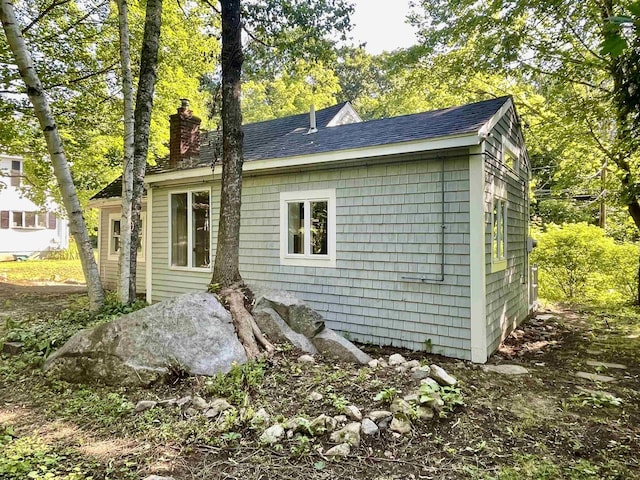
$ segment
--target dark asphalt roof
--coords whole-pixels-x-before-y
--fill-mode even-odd
[[[307,113],[245,125],[243,129],[244,133],[244,160],[247,162],[264,159],[280,158],[386,145],[404,142],[433,139],[443,137],[477,132],[509,100],[508,96],[475,103],[414,114],[328,127],[327,126],[346,104],[344,103],[320,110],[316,113],[318,132],[311,134],[307,134],[309,126],[309,114]],[[215,157],[215,152],[220,150],[218,132],[203,133],[200,157],[189,166],[199,166],[211,163]],[[120,196],[121,186],[118,179],[94,196],[93,199],[116,197]],[[160,163],[154,170],[157,172],[169,170]]]

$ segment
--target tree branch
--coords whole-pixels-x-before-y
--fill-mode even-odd
[[[22,35],[24,35],[36,24],[40,21],[54,9],[59,6],[61,6],[67,3],[72,0],[57,0],[47,7],[33,20],[25,27],[21,31]]]

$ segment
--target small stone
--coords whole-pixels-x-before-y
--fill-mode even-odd
[[[361,431],[363,435],[371,435],[375,434],[379,432],[379,428],[374,421],[370,420],[369,418],[365,418],[362,422],[361,427]]]
[[[420,402],[422,405],[433,409],[439,412],[444,406],[444,402],[440,396],[439,392],[433,392],[428,396],[432,399]]]
[[[393,414],[397,413],[401,413],[408,416],[411,411],[411,407],[409,403],[404,399],[396,398],[392,403],[390,409]]]
[[[411,429],[411,424],[408,419],[404,416],[398,415],[394,415],[393,420],[392,418],[390,429],[395,432],[402,434],[410,433]]]
[[[425,378],[420,381],[421,385],[425,384],[431,386],[433,391],[439,391],[440,387],[440,384],[432,378]]]
[[[406,362],[406,367],[410,369],[417,368],[421,366],[420,362],[417,360],[413,360]]]
[[[297,361],[301,363],[305,363],[314,364],[315,362],[315,360],[313,356],[306,354],[305,354],[298,357]]]
[[[372,411],[367,414],[367,417],[376,423],[378,423],[382,420],[391,418],[393,414],[391,411],[377,410],[379,411]]]
[[[587,354],[592,355],[599,355],[603,353],[603,351],[601,350],[597,350],[587,349],[586,352]]]
[[[423,406],[419,406],[416,410],[417,416],[419,419],[424,421],[433,419],[434,417],[434,411],[430,408],[425,407]]]
[[[583,372],[577,372],[575,375],[576,377],[588,380],[605,383],[614,382],[615,378],[608,376],[600,375],[591,373]]]
[[[551,319],[555,318],[555,316],[551,314],[540,314],[535,316],[535,318],[538,320],[547,321]]]
[[[398,373],[402,374],[407,372],[408,370],[408,366],[407,368],[406,364],[402,364],[395,367],[394,370]]]
[[[528,374],[529,372],[525,367],[518,365],[500,364],[502,365],[484,365],[481,367],[483,371],[496,373],[504,375],[519,375]]]
[[[421,380],[429,377],[430,373],[430,367],[425,365],[426,366],[420,366],[418,367],[414,370],[412,370],[411,377],[416,380]]]
[[[181,398],[176,401],[176,405],[180,408],[182,408],[184,407],[191,402],[192,398],[191,396],[186,396]]]
[[[214,399],[210,404],[210,408],[213,409],[217,410],[218,412],[222,412],[228,410],[232,408],[232,405],[228,403],[225,399]]]
[[[192,407],[198,410],[207,410],[210,406],[210,405],[206,400],[199,396],[194,396],[192,399],[191,403]]]
[[[192,417],[197,415],[199,411],[192,407],[187,407],[189,408],[185,409],[184,414],[187,417]]]
[[[379,360],[375,359],[372,360],[368,362],[368,364],[369,367],[375,369],[379,367],[380,365],[380,364]]]
[[[285,433],[284,429],[281,425],[277,424],[270,427],[263,432],[259,439],[260,443],[265,444],[272,445],[276,443],[283,437]]]
[[[389,366],[395,366],[399,365],[404,364],[406,363],[406,359],[403,356],[399,354],[394,354],[389,357],[389,361],[388,362]]]
[[[157,405],[157,401],[143,400],[137,403],[134,409],[135,413],[140,413],[155,407]]]
[[[319,435],[327,431],[332,431],[336,428],[337,424],[336,420],[333,418],[322,413],[321,415],[312,420],[309,425],[309,429],[313,435]]]
[[[175,405],[176,405],[177,400],[174,398],[170,398],[172,399],[166,399],[158,401],[158,406],[168,408],[166,407],[171,407]]]
[[[350,445],[347,443],[342,443],[331,448],[324,453],[325,456],[330,457],[342,457],[346,456],[350,454]]]
[[[149,475],[142,480],[175,480],[174,477],[168,476]]]
[[[383,368],[387,368],[389,366],[387,362],[384,358],[381,357],[377,359],[378,361],[379,366]]]
[[[419,395],[414,393],[412,394],[406,395],[404,398],[404,400],[410,403],[418,403],[419,399]]]
[[[590,366],[599,367],[604,367],[610,369],[619,369],[624,370],[628,368],[624,365],[616,363],[611,363],[596,361],[588,360],[590,361],[586,361],[586,364]]]
[[[270,420],[270,416],[264,408],[260,408],[254,415],[251,421],[252,425],[256,426],[257,425],[264,425],[269,424]]]
[[[443,368],[435,364],[431,365],[430,377],[436,380],[440,385],[447,386],[453,386],[457,384],[457,380],[452,376],[447,373]]]
[[[205,418],[210,419],[216,418],[220,413],[221,412],[216,409],[211,408],[207,410],[204,413]]]
[[[348,419],[347,419],[346,415],[337,415],[333,417],[336,421],[338,424],[342,424],[346,423]]]
[[[330,441],[337,443],[347,443],[353,446],[358,446],[360,443],[360,432],[361,424],[358,422],[353,422],[348,424],[342,429],[332,433],[330,437]]]
[[[5,342],[2,348],[2,352],[7,354],[10,355],[17,355],[21,354],[24,344],[21,342]]]
[[[308,398],[313,401],[319,401],[323,399],[323,395],[318,392],[314,391],[309,394]]]
[[[345,413],[347,417],[351,420],[356,421],[361,421],[362,419],[362,415],[360,411],[357,407],[353,405],[348,405],[350,406],[345,407]]]

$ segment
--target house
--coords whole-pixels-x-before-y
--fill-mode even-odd
[[[23,173],[23,158],[18,156],[0,155],[0,259],[12,259],[30,255],[35,253],[68,248],[69,233],[66,219],[58,217],[55,213],[56,205],[51,203],[43,207],[37,205],[24,196]]]
[[[306,114],[245,125],[244,166],[240,244],[240,270],[246,282],[294,292],[322,313],[331,328],[347,333],[355,341],[406,347],[484,363],[506,335],[530,313],[533,303],[528,256],[529,182],[530,166],[517,113],[510,96],[412,115],[362,122],[349,102]],[[221,166],[213,165],[219,151],[219,134],[199,131],[199,121],[184,103],[171,118],[170,157],[147,173],[143,277],[148,301],[155,303],[185,292],[204,290],[210,281],[218,228]],[[94,197],[93,204],[101,210],[101,257],[110,259],[110,267],[101,266],[106,277],[116,268],[109,256],[117,241],[119,183],[115,182]]]

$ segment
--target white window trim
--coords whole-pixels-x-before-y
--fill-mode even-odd
[[[335,189],[320,190],[288,192],[280,192],[280,265],[336,268],[336,193]],[[287,204],[291,202],[305,202],[305,210],[307,204],[313,201],[327,201],[328,227],[328,255],[296,254],[288,254],[288,209]],[[310,240],[310,215],[305,215],[305,249]]]
[[[9,212],[9,225],[7,229],[24,230],[28,230],[32,231],[37,230],[47,230],[46,224],[45,226],[38,226],[38,219],[42,219],[42,216],[45,215],[45,222],[46,220],[46,213],[42,213],[38,211],[22,211],[4,210]],[[35,226],[26,226],[26,213],[35,213]],[[18,226],[12,225],[15,217],[14,213],[19,213],[22,221],[22,225]]]
[[[168,216],[168,254],[167,263],[170,270],[179,271],[206,272],[212,272],[213,262],[213,258],[211,258],[212,236],[212,230],[210,225],[209,233],[210,265],[208,268],[198,267],[192,267],[193,237],[192,231],[193,227],[192,208],[192,194],[199,192],[209,192],[210,222],[212,209],[211,206],[212,195],[211,188],[192,188],[190,189],[181,189],[168,192]],[[187,236],[188,242],[187,247],[188,257],[187,255],[188,266],[176,266],[172,265],[172,215],[171,196],[175,194],[180,194],[187,193]]]
[[[515,145],[513,143],[503,136],[502,141],[502,160],[505,165],[509,168],[509,171],[513,172],[518,173],[520,168],[520,157],[521,149]],[[516,159],[515,168],[511,168],[508,164],[506,160],[507,156],[510,152]]]
[[[119,213],[113,213],[108,215],[108,227],[107,258],[111,261],[119,261],[119,253],[112,253],[113,239],[113,220],[121,220],[122,215]],[[142,212],[141,215],[140,244],[140,249],[137,256],[137,260],[142,263],[145,262],[146,254],[145,256],[146,234],[146,212]],[[122,231],[122,224],[121,226],[121,233]]]
[[[494,182],[491,209],[491,273],[502,271],[506,269],[508,262],[507,258],[508,252],[508,202],[506,198],[506,193],[504,189],[496,189]],[[499,237],[497,238],[498,245],[503,244],[504,248],[497,259],[494,255],[494,244],[493,231],[495,219],[494,206],[496,200],[502,203],[502,206],[500,212],[502,218],[499,219],[501,224],[504,224],[504,229],[499,227],[497,233]],[[504,238],[502,243],[500,235],[502,229],[504,232]]]

